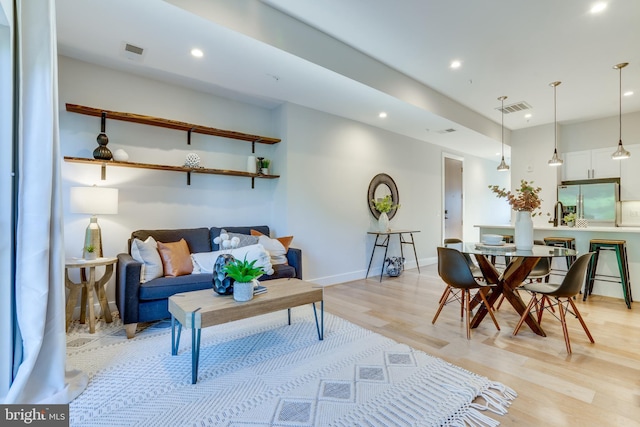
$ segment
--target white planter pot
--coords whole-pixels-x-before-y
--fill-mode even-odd
[[[387,213],[383,212],[379,215],[378,222],[378,231],[383,232],[388,232],[390,228],[390,226],[389,228],[390,222]]]
[[[515,244],[517,250],[521,250],[528,251],[532,250],[533,244],[533,223],[530,211],[516,211],[516,219],[514,233]]]
[[[253,298],[253,294],[255,282],[256,281],[246,282],[247,283],[235,281],[233,287],[233,294],[234,300],[241,302],[248,301]]]

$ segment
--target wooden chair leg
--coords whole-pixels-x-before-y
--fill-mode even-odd
[[[479,291],[479,293],[484,304],[487,309],[488,313],[497,329],[498,330],[500,330],[500,328],[494,314],[494,311],[488,302],[483,292]]]
[[[451,292],[451,287],[447,286],[443,295],[440,300],[439,308],[438,309],[432,321],[432,324],[436,324],[435,323],[442,309],[446,303],[448,297]]]
[[[505,299],[504,294],[501,294],[499,298],[495,307],[495,310],[498,310],[501,306],[504,300]]]
[[[451,292],[451,288],[447,285],[444,290],[442,295],[439,300],[439,303],[442,303],[442,301],[446,301],[447,298],[449,293]]]
[[[568,330],[566,323],[566,309],[563,303],[559,300],[558,301],[558,306],[562,328],[564,336],[567,351],[570,355],[572,353],[571,348],[569,337]],[[567,299],[570,300],[570,298]]]
[[[470,293],[469,289],[464,289],[463,294],[464,292],[464,304],[466,307],[466,325],[467,339],[469,340],[471,337],[471,324],[470,326],[471,320],[470,297]]]
[[[595,343],[595,342],[582,317],[578,309],[572,299],[573,298],[568,298],[569,302],[572,307],[573,311],[580,322],[583,328],[591,343]]]
[[[534,293],[529,303],[524,311],[513,332],[514,337],[518,332],[531,310],[535,303],[537,306],[537,297],[535,293]]]

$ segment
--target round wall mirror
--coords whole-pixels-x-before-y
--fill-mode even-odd
[[[395,182],[389,175],[381,173],[375,176],[371,181],[369,185],[367,197],[368,204],[371,212],[377,220],[381,214],[375,208],[374,200],[381,199],[390,194],[393,204],[399,204],[399,196],[398,189]],[[393,209],[387,214],[390,220],[395,216],[397,209]]]

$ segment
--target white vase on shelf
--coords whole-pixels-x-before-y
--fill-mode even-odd
[[[389,225],[390,223],[388,216],[386,212],[381,212],[379,217],[378,220],[378,231],[381,232],[388,232],[390,229]]]
[[[517,211],[514,232],[515,245],[517,250],[521,250],[528,251],[532,250],[533,244],[533,223],[530,211]]]

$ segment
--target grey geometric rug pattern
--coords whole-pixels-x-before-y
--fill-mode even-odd
[[[109,325],[98,321],[95,334],[88,334],[86,325],[72,324],[67,337],[67,367],[83,370],[91,377],[86,390],[70,404],[70,426],[227,426],[231,427],[302,426],[497,426],[499,422],[487,414],[504,414],[517,393],[507,387],[326,313],[324,340],[319,342],[311,307],[299,307],[292,310],[292,325],[287,325],[286,311],[202,329],[198,382],[191,385],[191,330],[183,329],[178,355],[171,356],[170,321],[147,325],[128,341],[119,318]]]

